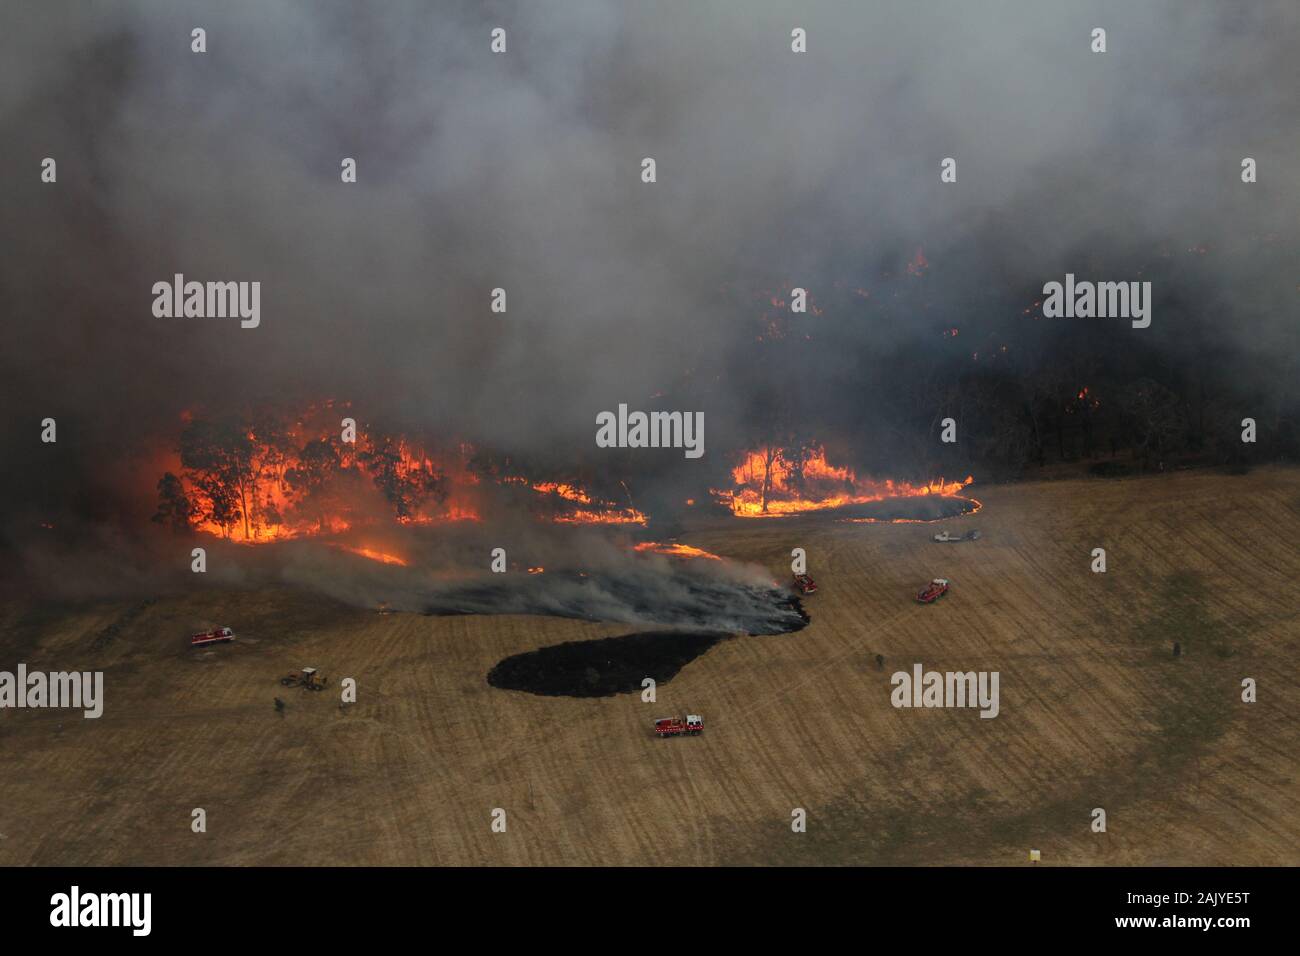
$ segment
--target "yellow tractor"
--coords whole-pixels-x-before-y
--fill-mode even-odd
[[[326,684],[326,678],[319,674],[317,668],[311,667],[304,667],[299,671],[295,671],[280,679],[280,683],[285,687],[300,686],[310,690],[323,690]]]

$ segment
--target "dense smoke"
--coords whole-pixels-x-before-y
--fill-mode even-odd
[[[1257,418],[1273,456],[1295,442],[1299,107],[1294,84],[1300,10],[1294,3],[921,4],[284,2],[7,4],[3,13],[0,101],[4,204],[0,291],[10,333],[3,355],[6,545],[17,551],[41,521],[130,522],[147,522],[156,474],[142,457],[176,440],[183,410],[290,409],[325,397],[351,401],[359,419],[448,441],[467,440],[530,460],[540,472],[581,463],[659,503],[710,485],[744,446],[814,435],[840,460],[877,473],[1016,469],[1052,454],[1216,452],[1243,414]],[[1144,331],[1119,321],[1043,319],[1033,306],[1043,284],[1071,272],[1097,279],[1153,281],[1154,323]],[[706,456],[596,450],[595,415],[618,405],[704,411]],[[189,279],[262,282],[260,327],[242,330],[237,320],[154,318],[151,286],[178,273]],[[933,426],[945,414],[962,421],[967,443],[940,450]],[[794,286],[807,287],[818,310],[796,316],[779,307]],[[957,183],[939,182],[942,158],[958,159]],[[1258,160],[1259,182],[1241,183],[1242,157]],[[58,444],[39,442],[44,417],[58,421]],[[791,53],[792,28],[807,29],[808,53]],[[358,183],[340,182],[342,158],[356,158]],[[508,312],[489,311],[492,288],[507,289]],[[44,157],[57,159],[57,184],[39,181]],[[1090,31],[1107,29],[1107,53],[1090,52]],[[490,31],[506,29],[507,53],[490,53]],[[658,182],[641,183],[642,158],[656,159]],[[190,52],[193,28],[206,29],[207,53]]]
[[[252,548],[205,537],[207,572],[195,576],[175,548],[160,547],[159,539],[127,540],[107,525],[91,525],[76,548],[37,538],[28,549],[26,570],[45,596],[64,601],[202,591],[211,588],[226,592],[288,585],[310,590],[349,605],[373,610],[440,615],[481,614],[539,614],[586,620],[765,635],[798,630],[807,620],[797,602],[761,567],[707,556],[685,558],[634,549],[630,533],[598,528],[515,523],[507,533],[500,522],[421,529],[393,528],[367,530],[362,538],[302,538]],[[494,547],[508,545],[507,574],[492,573],[485,558]],[[194,627],[213,625],[195,620]]]
[[[568,553],[562,563],[535,575],[513,576],[431,569],[423,560],[411,567],[395,568],[316,547],[315,542],[295,543],[295,556],[283,565],[283,581],[308,587],[353,605],[427,614],[539,614],[595,621],[707,629],[732,633],[768,634],[792,631],[804,627],[805,617],[787,592],[758,567],[710,559],[676,559],[607,547],[588,549],[585,559],[590,571],[581,570],[582,558]]]

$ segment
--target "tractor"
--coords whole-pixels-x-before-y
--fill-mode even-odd
[[[304,667],[299,671],[295,671],[280,679],[281,685],[287,687],[300,686],[310,690],[318,691],[324,689],[326,684],[326,678],[319,674],[318,669],[313,667]]]

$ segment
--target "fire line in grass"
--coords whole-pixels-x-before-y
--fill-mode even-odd
[[[970,476],[961,481],[949,481],[942,478],[919,484],[901,481],[859,479],[852,469],[828,464],[823,446],[814,445],[795,453],[773,446],[750,451],[732,471],[733,488],[711,490],[718,502],[728,505],[736,516],[748,518],[775,517],[836,509],[897,498],[922,497],[957,497],[974,479]]]

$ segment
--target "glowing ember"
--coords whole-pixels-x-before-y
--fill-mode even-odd
[[[823,447],[812,447],[804,450],[802,457],[792,457],[782,449],[766,448],[750,452],[733,471],[734,489],[712,491],[719,501],[730,506],[734,514],[741,517],[772,517],[826,510],[902,497],[939,496],[954,496],[974,481],[969,475],[964,481],[947,481],[941,478],[924,484],[905,482],[860,480],[850,468],[831,466],[826,460]]]

